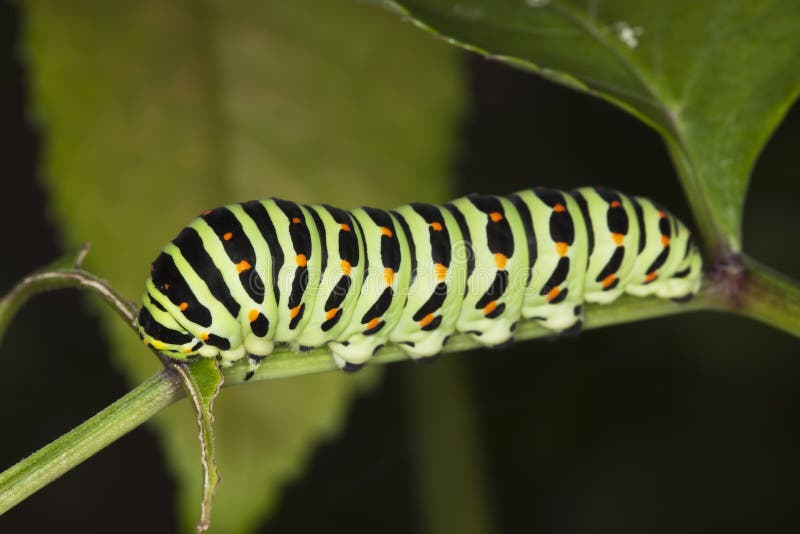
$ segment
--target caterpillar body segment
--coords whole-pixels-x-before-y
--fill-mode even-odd
[[[588,239],[583,215],[577,202],[570,194],[543,188],[518,192],[510,197],[521,213],[530,212],[530,222],[525,223],[532,268],[532,277],[527,289],[522,311],[523,318],[539,320],[545,327],[558,331],[573,327],[582,320],[582,309],[585,273],[588,260]]]
[[[449,211],[429,204],[410,204],[391,212],[405,235],[409,246],[408,262],[411,272],[404,311],[390,334],[389,341],[398,344],[413,358],[433,357],[440,351],[448,336],[455,331],[460,312],[467,275],[467,255],[472,253],[466,249],[463,236],[456,220]]]
[[[454,332],[468,333],[489,347],[509,342],[520,319],[536,320],[556,332],[581,326],[583,302],[609,303],[623,293],[684,300],[699,291],[702,260],[689,230],[668,212],[648,199],[588,186],[568,192],[537,188],[504,196],[470,194],[442,206],[414,203],[389,211],[367,208],[344,210],[325,205],[306,205],[275,199],[235,204],[204,212],[167,245],[153,263],[139,315],[140,335],[144,341],[174,360],[216,356],[225,366],[248,355],[251,375],[277,343],[290,344],[296,351],[327,344],[339,368],[358,369],[385,343],[396,343],[414,359],[435,356]]]
[[[362,235],[365,267],[363,276],[358,280],[355,288],[357,296],[352,317],[337,341],[330,342],[329,346],[338,365],[343,368],[348,364],[355,366],[363,365],[376,350],[388,342],[393,325],[397,323],[402,312],[411,274],[408,241],[392,215],[384,211],[370,208],[360,208],[352,211],[354,222]]]

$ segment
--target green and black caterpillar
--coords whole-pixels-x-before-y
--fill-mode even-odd
[[[535,187],[506,196],[475,194],[459,198],[442,206],[414,203],[390,211],[368,208],[345,210],[325,205],[306,205],[275,199],[234,204],[204,212],[181,231],[153,262],[138,320],[143,341],[176,361],[213,356],[226,365],[248,356],[250,364],[248,379],[277,343],[286,343],[299,350],[327,344],[339,368],[357,370],[385,343],[399,344],[413,359],[435,356],[455,331],[470,334],[488,347],[509,343],[520,318],[536,320],[556,332],[581,327],[583,302],[609,303],[625,292],[639,296],[650,295],[682,301],[690,298],[700,287],[702,260],[690,232],[679,220],[650,200],[596,187],[586,187],[568,192]]]

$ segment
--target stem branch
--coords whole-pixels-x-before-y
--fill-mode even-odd
[[[183,393],[181,385],[173,373],[163,370],[149,379],[90,419],[0,474],[0,515],[29,496],[138,426],[181,397]]]
[[[757,319],[800,338],[800,286],[747,258],[740,258],[731,266],[713,266],[700,293],[689,303],[679,304],[656,298],[622,297],[610,305],[587,305],[585,328],[589,329],[698,310],[719,310],[735,312]],[[4,512],[151,417],[183,396],[181,381],[174,370],[164,369],[101,412],[32,455],[0,474],[0,515]],[[130,326],[135,326],[135,310],[132,304],[117,293],[104,281],[77,267],[40,272],[27,277],[0,301],[0,335],[15,311],[32,295],[48,290],[65,287],[84,287],[100,294]],[[285,346],[280,346],[262,364],[252,380],[264,380],[336,370],[327,348],[321,347],[298,355]],[[534,321],[520,322],[515,338],[519,341],[555,335]],[[470,335],[456,334],[449,340],[443,351],[447,353],[479,348],[481,344]],[[370,363],[382,364],[407,359],[400,347],[390,345],[381,349]],[[248,365],[244,361],[224,371],[225,386],[243,384]]]
[[[586,320],[583,328],[589,329],[682,313],[707,309],[716,309],[720,307],[712,300],[710,291],[704,290],[689,302],[680,304],[654,297],[641,298],[624,295],[610,305],[586,304]],[[323,346],[301,353],[294,352],[286,346],[276,346],[274,352],[263,362],[250,381],[281,378],[338,370],[327,348]],[[544,337],[551,337],[558,334],[541,326],[537,321],[530,320],[520,322],[514,336],[516,342]],[[441,353],[450,353],[482,348],[485,346],[470,335],[458,333],[451,336]],[[397,345],[391,344],[382,348],[369,360],[369,364],[384,364],[408,359],[406,353]],[[243,383],[248,369],[248,363],[244,360],[225,370],[225,387]]]
[[[751,259],[744,257],[745,271],[745,290],[740,301],[736,303],[739,307],[738,311],[747,316],[800,337],[800,285],[788,278]]]
[[[129,326],[135,330],[137,306],[119,293],[104,280],[81,268],[81,264],[88,251],[88,243],[76,254],[74,259],[66,258],[55,262],[51,268],[42,270],[31,274],[18,283],[13,289],[0,300],[0,339],[16,313],[27,300],[39,293],[56,289],[75,287],[86,288],[98,295],[117,312]],[[66,263],[70,264],[64,268],[58,265]]]

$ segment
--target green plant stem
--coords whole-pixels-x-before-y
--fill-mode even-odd
[[[721,226],[722,220],[715,211],[706,187],[708,182],[702,178],[695,167],[695,161],[691,156],[687,147],[682,141],[677,123],[672,133],[660,130],[666,146],[675,167],[687,200],[691,208],[696,228],[705,247],[704,258],[714,261],[729,251],[737,252],[741,250],[740,229],[726,231]]]
[[[654,297],[643,298],[624,296],[609,305],[587,305],[584,328],[589,329],[682,313],[707,309],[716,309],[721,307],[710,299],[711,293],[704,290],[688,303],[680,304]],[[337,370],[328,350],[324,346],[299,354],[284,346],[278,346],[275,350],[262,364],[250,381],[289,377]],[[536,321],[521,321],[514,336],[516,342],[537,338],[558,336],[554,332],[543,327]],[[460,352],[485,347],[471,335],[463,334],[454,334],[443,348],[442,353]],[[370,364],[384,364],[409,359],[406,354],[398,345],[387,345],[379,350],[370,360]],[[224,371],[226,387],[243,383],[248,367],[246,361],[242,361]]]
[[[703,289],[690,303],[679,304],[656,298],[639,298],[624,296],[609,305],[587,305],[585,328],[590,329],[691,311],[719,310],[739,313],[757,319],[800,338],[800,285],[744,257],[727,271],[725,266],[717,267],[710,273]],[[76,428],[0,474],[0,514],[142,423],[183,396],[181,383],[175,372],[164,370],[149,379],[110,406]],[[32,295],[48,289],[81,286],[97,292],[130,323],[134,317],[124,310],[131,308],[105,282],[80,269],[40,273],[28,277],[0,302],[0,325],[8,324],[13,313]],[[282,345],[261,366],[252,380],[264,380],[331,371],[336,369],[327,349],[321,347],[299,355]],[[515,335],[517,341],[556,335],[532,321],[521,323]],[[481,344],[469,335],[457,334],[449,340],[443,351],[447,353],[479,348]],[[371,364],[382,364],[407,359],[402,350],[395,346],[386,346],[371,360]],[[248,366],[243,362],[225,370],[225,387],[243,383]]]
[[[800,338],[800,285],[788,278],[751,259],[744,257],[744,285],[745,289],[740,300],[734,300],[733,304],[738,312],[772,326],[783,330]]]
[[[164,370],[145,381],[133,390],[82,424],[0,474],[0,515],[102,449],[131,430],[135,428],[184,395],[181,384],[174,374]]]
[[[56,289],[75,287],[88,289],[98,295],[116,311],[130,327],[135,328],[136,314],[137,309],[135,305],[120,294],[104,280],[80,268],[79,261],[85,256],[82,250],[76,260],[76,265],[70,268],[47,270],[31,274],[18,283],[13,289],[0,300],[0,340],[18,310],[29,299],[39,293]]]
[[[183,396],[181,382],[174,372],[163,370],[144,382],[120,399],[82,424],[0,474],[0,515],[100,450],[147,420]],[[659,299],[622,298],[610,306],[603,306],[602,313],[592,312],[596,307],[588,306],[586,328],[594,328],[636,320],[707,308],[706,299],[701,295],[690,303],[681,305]],[[301,354],[295,353],[281,345],[261,366],[252,380],[274,379],[336,370],[328,350],[320,348]],[[443,352],[455,352],[478,348],[481,344],[468,335],[455,335],[448,343]],[[554,335],[533,322],[520,323],[516,338],[521,340]],[[406,359],[405,353],[397,347],[387,346],[372,359],[371,363],[383,364]],[[225,371],[225,386],[243,383],[247,367],[238,364]],[[62,287],[69,287],[73,281],[68,277]],[[40,279],[40,283],[52,284],[52,280]]]

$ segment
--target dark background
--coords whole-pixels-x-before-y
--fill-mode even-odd
[[[499,531],[554,533],[796,532],[800,530],[800,425],[798,340],[760,324],[730,315],[698,313],[587,332],[573,339],[528,342],[502,352],[478,352],[455,357],[466,370],[474,401],[451,417],[474,417],[482,436],[492,512]],[[597,183],[658,199],[690,224],[691,217],[660,138],[641,123],[605,103],[480,58],[464,55],[464,81],[471,93],[470,109],[461,128],[460,152],[452,167],[459,192],[508,192],[533,185],[568,187]],[[422,529],[409,443],[408,396],[414,394],[414,377],[426,367],[397,363],[387,368],[384,385],[355,404],[340,440],[320,447],[304,477],[288,486],[282,504],[261,532],[408,532]],[[17,315],[0,347],[0,466],[5,468],[91,416],[128,390],[108,361],[109,348],[98,340],[99,324],[75,291],[62,291],[35,298]],[[140,427],[1,517],[1,532],[174,532],[173,484],[153,433]],[[37,175],[42,153],[42,135],[26,121],[29,99],[25,70],[18,57],[19,13],[5,2],[0,5],[0,132],[3,151],[2,183],[0,294],[32,270],[62,254]],[[800,111],[796,105],[759,160],[748,199],[744,228],[745,249],[756,258],[797,279],[799,272],[797,208],[800,186],[796,169]]]

